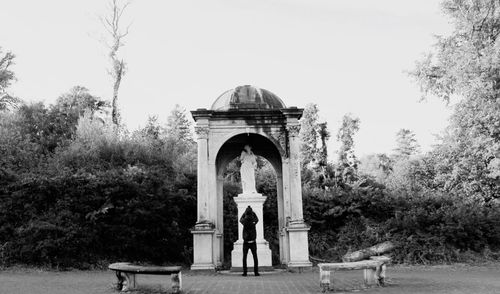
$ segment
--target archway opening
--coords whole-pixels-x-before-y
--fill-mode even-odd
[[[233,137],[226,141],[218,152],[216,162],[217,169],[219,202],[218,206],[223,210],[223,218],[219,220],[223,230],[223,245],[221,249],[221,256],[223,260],[223,268],[231,268],[231,254],[234,242],[238,241],[238,212],[234,197],[241,193],[240,163],[239,156],[245,145],[250,145],[257,156],[256,183],[257,192],[267,197],[263,207],[263,217],[262,221],[264,225],[264,239],[268,241],[272,256],[272,266],[281,265],[279,228],[282,223],[282,191],[282,167],[281,156],[275,144],[262,135],[245,133]]]
[[[272,266],[280,265],[279,246],[279,234],[277,194],[277,186],[276,173],[273,167],[264,157],[257,156],[258,165],[256,172],[256,177],[257,191],[267,197],[263,209],[263,217],[264,229],[264,237],[269,243],[272,254]],[[241,165],[238,158],[234,158],[228,165],[224,174],[223,195],[223,208],[224,214],[223,218],[224,252],[224,263],[223,267],[227,268],[230,267],[231,257],[231,252],[233,249],[233,244],[238,240],[238,227],[237,208],[233,198],[242,192],[241,187],[241,181],[239,171]]]

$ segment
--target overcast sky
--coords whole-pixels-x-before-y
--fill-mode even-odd
[[[434,99],[418,103],[421,93],[405,72],[412,69],[416,60],[431,49],[435,35],[447,34],[451,26],[439,8],[439,0],[363,0],[355,1],[317,0],[182,0],[176,1],[154,0],[134,0],[124,15],[124,22],[133,22],[121,53],[128,66],[128,71],[122,82],[119,99],[122,116],[130,130],[144,124],[149,115],[158,115],[162,122],[176,103],[188,109],[207,108],[222,93],[239,85],[251,84],[269,90],[282,98],[286,105],[302,107],[311,102],[319,105],[321,118],[326,121],[334,136],[344,113],[351,113],[361,119],[361,127],[355,141],[358,156],[375,152],[390,153],[395,146],[395,134],[401,127],[413,130],[424,150],[429,149],[438,133],[447,125],[450,109],[442,102]],[[11,93],[29,101],[54,102],[57,97],[76,85],[86,86],[95,96],[111,98],[112,83],[107,73],[108,62],[105,48],[99,41],[104,33],[97,16],[105,14],[106,4],[104,0],[71,1],[67,0],[4,0],[0,12],[0,46],[16,55],[14,70],[18,79],[10,88]],[[330,141],[330,155],[338,148],[334,137]]]

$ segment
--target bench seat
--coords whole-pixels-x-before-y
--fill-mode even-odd
[[[365,286],[370,286],[377,285],[382,286],[385,284],[386,272],[386,265],[391,262],[391,258],[386,256],[373,256],[368,260],[358,261],[354,262],[334,263],[320,263],[318,264],[320,275],[320,285],[323,292],[331,289],[331,279],[335,271],[356,270],[364,270],[364,280]]]
[[[136,288],[137,284],[136,275],[140,274],[151,275],[170,275],[171,279],[172,289],[174,293],[178,293],[181,289],[182,285],[181,266],[147,266],[135,265],[130,263],[122,262],[117,263],[113,263],[108,266],[109,269],[115,271],[118,281],[117,286],[118,290],[124,291],[128,291]]]

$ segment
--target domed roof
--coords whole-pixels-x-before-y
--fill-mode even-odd
[[[243,85],[227,91],[220,95],[212,105],[211,110],[218,111],[224,111],[238,109],[276,109],[287,108],[281,99],[270,91],[249,85]]]

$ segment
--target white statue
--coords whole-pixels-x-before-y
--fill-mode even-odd
[[[245,145],[243,150],[240,156],[241,166],[240,172],[241,176],[242,187],[243,193],[257,193],[256,189],[255,174],[255,170],[257,166],[256,156],[252,153],[250,145]]]

